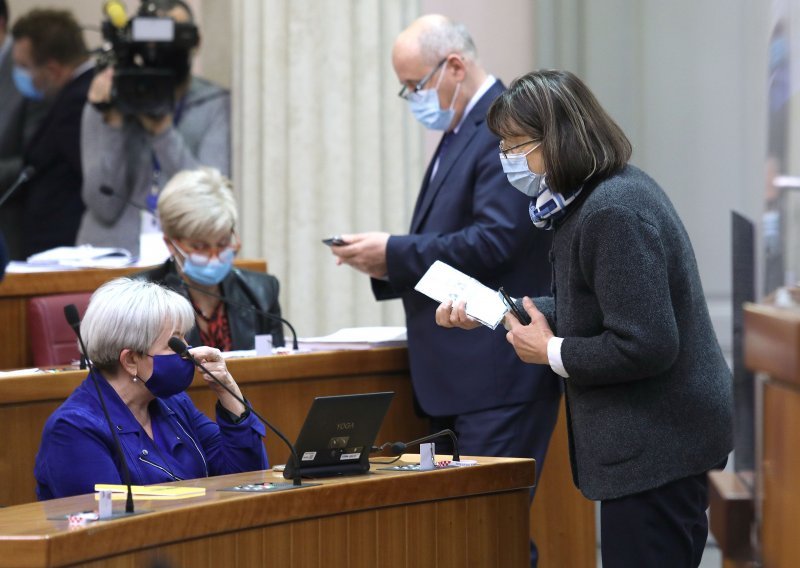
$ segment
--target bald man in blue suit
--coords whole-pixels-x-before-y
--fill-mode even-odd
[[[441,328],[434,323],[438,303],[415,291],[414,286],[435,260],[441,260],[495,289],[502,285],[511,295],[550,295],[549,233],[536,231],[526,213],[529,199],[509,185],[499,160],[499,140],[489,132],[484,120],[490,104],[505,89],[500,82],[485,72],[477,61],[474,44],[465,28],[441,16],[422,16],[397,37],[392,55],[394,69],[403,86],[400,95],[407,100],[416,118],[428,128],[446,131],[426,172],[407,235],[391,235],[379,232],[342,235],[348,245],[332,247],[338,262],[350,265],[372,277],[373,292],[378,300],[402,298],[406,316],[412,382],[418,406],[429,417],[431,432],[450,427],[456,432],[462,455],[535,457],[539,475],[558,412],[560,384],[548,366],[523,365],[508,346],[504,331],[485,328],[471,332]],[[536,566],[537,552],[532,544],[531,566]],[[446,445],[437,441],[437,450]]]

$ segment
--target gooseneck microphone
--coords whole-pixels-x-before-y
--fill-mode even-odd
[[[257,308],[252,305],[231,300],[221,295],[210,292],[200,287],[189,284],[182,278],[178,277],[180,281],[180,285],[188,289],[194,290],[211,297],[218,299],[226,304],[226,305],[249,310],[268,319],[281,322],[289,328],[292,334],[292,350],[299,351],[296,331],[290,322],[284,318]],[[239,281],[246,289],[246,285],[239,277]]]
[[[80,317],[77,308],[74,303],[64,306],[64,312],[66,320],[77,336],[80,346],[89,368],[89,375],[92,379],[99,398],[104,416],[112,436],[118,458],[122,467],[123,480],[127,488],[127,493],[125,511],[126,515],[135,513],[132,490],[130,471],[118,437],[110,416],[93,366],[89,358],[87,350],[80,333]]]
[[[5,193],[0,198],[0,206],[2,206],[16,191],[18,189],[27,182],[35,175],[36,171],[34,167],[29,165],[23,169],[15,181]]]
[[[108,197],[112,197],[125,203],[141,211],[152,213],[145,207],[136,203],[129,199],[115,193],[113,189],[106,185],[102,185],[99,189],[100,193]]]
[[[182,340],[177,337],[171,337],[168,342],[168,346],[176,353],[185,359],[190,361],[218,384],[253,414],[267,427],[272,431],[286,444],[290,451],[294,467],[293,486],[301,486],[300,463],[295,448],[289,441],[284,434],[263,417],[243,398],[233,392],[228,386],[223,383],[201,363],[194,358],[189,351],[188,347]]]
[[[449,429],[445,429],[436,433],[405,443],[401,442],[393,442],[390,447],[394,455],[399,455],[405,452],[408,447],[419,445],[419,444],[431,441],[443,436],[449,436],[452,442],[453,448],[453,461],[460,461],[460,454],[459,454],[457,437],[453,431]]]

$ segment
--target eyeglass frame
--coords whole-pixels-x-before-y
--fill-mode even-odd
[[[503,154],[504,158],[508,159],[508,153],[515,149],[519,148],[526,145],[538,142],[534,138],[527,141],[513,146],[509,148],[503,148],[502,140],[499,144],[499,151]],[[530,150],[532,151],[536,149],[535,147]],[[539,141],[539,145],[541,145],[541,141]]]
[[[178,245],[176,241],[184,241],[189,239],[185,237],[177,237],[170,240],[171,244],[186,258],[191,258],[192,262],[200,266],[207,266],[215,256],[219,261],[223,260],[221,255],[231,255],[234,259],[241,248],[241,241],[236,231],[232,229],[230,235],[232,242],[225,246],[213,245],[202,251],[188,242],[188,248],[192,250],[187,252],[184,248]]]
[[[405,100],[409,100],[408,97],[419,92],[432,78],[436,73],[449,59],[449,55],[445,57],[433,68],[411,89],[405,84],[403,85],[397,96]]]

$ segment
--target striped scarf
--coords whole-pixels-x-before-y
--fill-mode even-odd
[[[554,222],[563,216],[566,212],[567,206],[579,195],[583,188],[583,185],[572,191],[561,194],[552,192],[547,185],[546,178],[542,180],[539,192],[535,198],[531,200],[529,207],[529,212],[532,222],[537,228],[545,230],[552,230]]]

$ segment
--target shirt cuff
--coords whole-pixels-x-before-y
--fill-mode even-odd
[[[552,336],[548,341],[547,346],[547,353],[550,366],[554,372],[564,378],[569,378],[569,375],[564,367],[561,356],[561,348],[564,338]]]

